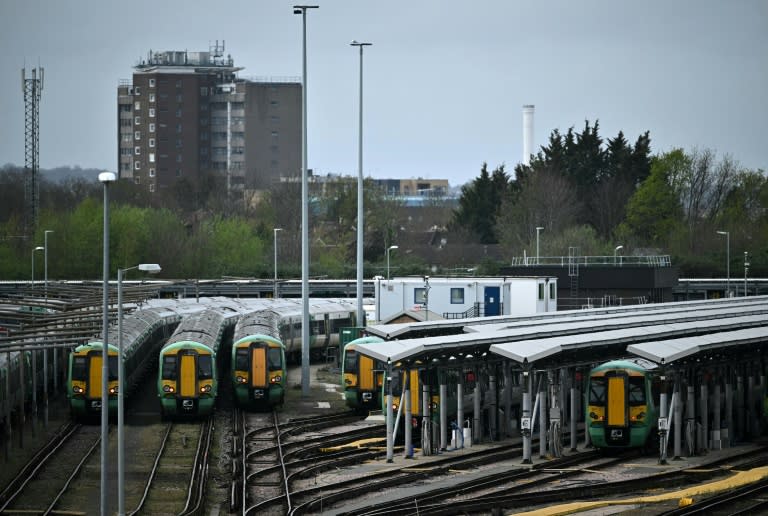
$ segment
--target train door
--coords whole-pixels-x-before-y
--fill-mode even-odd
[[[101,375],[103,363],[102,351],[91,352],[90,357],[88,373],[88,398],[101,399]]]
[[[627,376],[623,374],[613,375],[607,373],[606,426],[606,442],[613,444],[625,444],[629,442],[628,416],[627,412],[628,408],[627,399]]]
[[[192,353],[184,353],[180,352],[180,364],[178,382],[178,392],[181,397],[187,397],[185,398],[195,397],[196,393],[196,366],[195,362],[196,356]]]
[[[486,286],[484,289],[484,316],[496,316],[500,315],[500,287],[496,286]]]
[[[360,391],[374,391],[374,384],[373,359],[370,358],[364,355],[358,354],[359,388]]]
[[[268,385],[266,381],[267,376],[266,363],[266,353],[267,349],[263,347],[251,347],[251,387],[264,388]]]

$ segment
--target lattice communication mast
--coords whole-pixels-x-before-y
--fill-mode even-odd
[[[25,166],[24,170],[25,184],[25,231],[28,236],[33,234],[37,224],[39,205],[39,188],[38,183],[39,161],[39,107],[43,85],[44,72],[42,67],[31,69],[31,77],[27,76],[26,68],[22,68],[22,87],[25,105]]]

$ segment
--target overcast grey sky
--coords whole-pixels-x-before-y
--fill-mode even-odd
[[[357,174],[358,50],[348,45],[352,39],[374,43],[364,53],[364,173],[377,178],[447,178],[453,186],[475,179],[484,160],[491,168],[505,162],[510,171],[522,158],[522,104],[536,105],[534,144],[538,151],[553,129],[582,128],[586,119],[600,121],[600,134],[607,139],[622,129],[630,142],[649,129],[654,154],[674,148],[708,148],[731,155],[745,167],[768,169],[768,0],[647,0],[643,1],[513,0],[320,0],[307,17],[308,59],[308,165],[318,173]],[[120,79],[131,78],[133,65],[151,50],[206,51],[215,40],[224,40],[242,76],[301,76],[301,17],[292,14],[293,1],[273,0],[130,0],[0,0],[0,112],[2,116],[0,163],[24,163],[24,109],[20,68],[44,66],[45,80],[40,113],[40,164],[44,169],[67,164],[116,170],[116,87]]]

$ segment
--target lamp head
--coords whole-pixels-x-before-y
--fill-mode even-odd
[[[139,270],[155,274],[160,272],[161,268],[159,264],[151,263],[147,264],[139,264],[138,267]]]
[[[723,235],[727,235],[729,233],[725,231],[717,231],[717,234]]]
[[[617,250],[623,249],[623,245],[619,245],[615,247],[615,251],[619,251]]]
[[[398,249],[400,248],[396,245],[393,245],[388,248],[391,250]]]
[[[544,227],[536,227],[536,230],[539,231],[544,229]]]
[[[108,183],[116,181],[116,177],[115,173],[106,171],[101,173],[98,176],[98,180],[103,183]]]
[[[36,247],[35,247],[34,251],[38,251],[45,250],[45,247],[43,246],[38,246]]]

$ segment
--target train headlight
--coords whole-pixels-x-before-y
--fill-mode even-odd
[[[635,416],[635,420],[638,421],[642,420],[644,419],[646,415],[644,412],[640,412]]]
[[[277,383],[281,382],[282,378],[279,374],[278,376],[271,377],[270,382],[273,383]]]
[[[117,393],[118,392],[118,388],[117,387],[113,387],[109,389],[109,394],[113,395]]]
[[[84,389],[80,386],[74,386],[73,388],[73,392],[76,394],[80,394],[84,393]]]
[[[237,383],[246,383],[247,381],[247,379],[245,377],[241,376],[238,375],[236,379]]]
[[[200,388],[200,392],[203,393],[207,393],[211,392],[212,388],[211,385],[205,385]]]
[[[590,418],[594,419],[598,419],[598,417],[596,413],[592,412],[591,411],[589,415],[590,417]]]
[[[167,393],[172,393],[174,392],[174,388],[172,386],[168,385],[164,385],[163,387],[163,391]]]

